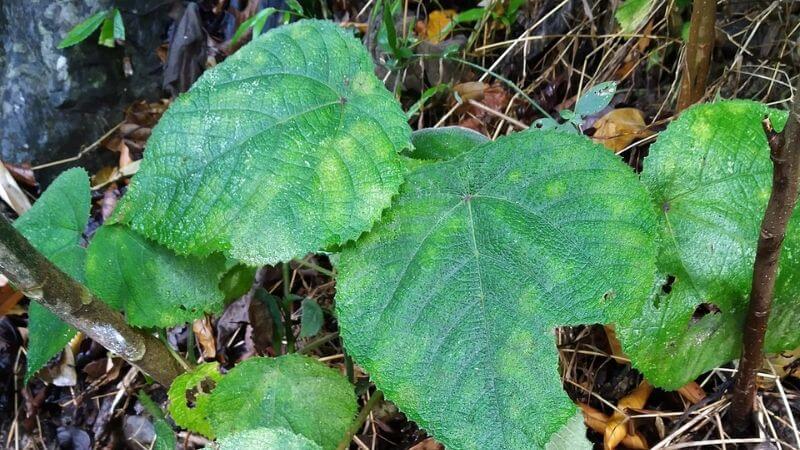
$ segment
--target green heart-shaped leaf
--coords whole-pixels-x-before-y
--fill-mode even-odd
[[[141,236],[122,224],[102,226],[95,234],[88,249],[86,268],[88,285],[92,291],[110,305],[125,312],[127,321],[131,324],[142,327],[167,327],[191,321],[207,313],[214,313],[222,310],[224,295],[219,287],[220,280],[226,271],[224,257],[217,253],[206,258],[178,255],[166,248]]]
[[[168,109],[153,132],[142,165],[128,193],[118,207],[118,219],[130,224],[133,229],[179,252],[206,255],[220,251],[252,265],[274,263],[354,239],[373,225],[399,188],[403,171],[398,152],[409,146],[410,130],[398,103],[375,76],[370,55],[352,35],[332,22],[306,20],[272,30],[256,39],[204,75]]]
[[[422,165],[409,174],[397,200],[374,230],[343,251],[339,259],[336,304],[341,332],[348,352],[369,372],[379,388],[411,418],[449,448],[544,448],[555,434],[570,431],[577,410],[561,387],[554,333],[555,326],[629,320],[652,291],[655,278],[655,217],[648,195],[632,171],[617,158],[585,138],[552,131],[512,134],[448,161]]]
[[[659,270],[675,279],[667,291],[647,303],[641,315],[630,323],[621,324],[618,330],[625,352],[654,385],[674,390],[704,372],[740,356],[742,327],[746,312],[760,225],[771,190],[772,166],[768,144],[760,122],[769,115],[777,129],[782,129],[787,115],[750,101],[724,101],[718,103],[695,106],[687,110],[660,135],[644,162],[642,180],[651,192],[655,208],[659,213],[662,246],[658,262]],[[800,315],[800,222],[796,211],[788,225],[765,346],[767,351],[779,351],[800,346],[800,335],[797,331]]]
[[[238,365],[220,380],[216,388],[211,394],[209,406],[210,421],[215,435],[221,438],[250,429],[263,428],[283,428],[307,438],[326,449],[335,449],[356,414],[356,404],[353,386],[339,373],[312,358],[298,355],[287,355],[276,358],[251,358]]]
[[[88,220],[90,204],[90,193],[89,180],[85,171],[76,168],[63,172],[47,189],[29,211],[14,222],[14,227],[28,239],[30,243],[60,269],[78,281],[84,282],[86,251],[80,246],[81,238]],[[54,314],[37,302],[32,301],[29,307],[29,339],[26,377],[26,381],[46,364],[52,357],[63,349],[75,335],[76,330],[62,321]]]

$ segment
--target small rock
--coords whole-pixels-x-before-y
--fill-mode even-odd
[[[137,415],[129,415],[124,418],[123,432],[126,440],[130,448],[149,448],[150,444],[155,440],[155,432],[153,424],[145,417]]]

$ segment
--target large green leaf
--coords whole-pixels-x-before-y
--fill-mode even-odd
[[[301,435],[295,434],[288,430],[280,428],[257,428],[240,432],[224,437],[219,440],[219,450],[226,450],[272,449],[279,450],[322,450],[322,447]]]
[[[209,404],[210,420],[214,432],[219,438],[251,429],[264,427],[271,428],[284,428],[311,440],[326,449],[335,449],[356,413],[356,405],[354,389],[342,375],[311,358],[297,355],[288,355],[275,358],[251,358],[238,365],[220,381],[211,395]]]
[[[142,166],[126,196],[118,207],[118,218],[147,236],[181,253],[205,255],[220,251],[253,265],[273,263],[354,239],[373,225],[398,189],[402,178],[402,167],[397,153],[410,145],[410,130],[398,103],[374,75],[370,55],[352,35],[332,22],[306,20],[276,29],[262,35],[201,77],[189,92],[177,99],[154,128]]]
[[[645,159],[642,180],[650,191],[659,216],[662,246],[658,263],[660,270],[675,280],[661,295],[647,303],[642,314],[631,323],[620,326],[618,330],[624,348],[638,368],[657,386],[675,389],[704,372],[739,356],[742,325],[745,316],[760,225],[771,189],[772,162],[761,122],[768,114],[780,129],[787,115],[750,101],[725,101],[689,108],[661,134]],[[796,330],[800,319],[800,220],[795,212],[790,222],[784,246],[766,344],[768,352],[800,346],[800,333]]]
[[[182,374],[174,380],[168,392],[169,403],[168,410],[176,424],[210,438],[215,437],[209,422],[210,406],[210,394],[223,377],[219,372],[219,364],[215,362],[197,365],[193,371]]]
[[[90,204],[90,190],[88,176],[83,170],[75,168],[62,173],[50,186],[28,212],[15,221],[14,226],[29,240],[32,245],[63,271],[77,280],[83,282],[86,252],[80,245],[81,237],[88,220]],[[26,381],[67,345],[77,331],[63,322],[51,312],[36,302],[31,302],[29,309],[29,343],[28,347]]]
[[[548,131],[514,134],[481,146],[453,160],[424,165],[409,174],[398,198],[377,228],[343,251],[339,259],[336,304],[341,332],[348,352],[369,372],[379,388],[411,418],[450,448],[542,448],[575,417],[576,409],[561,387],[554,333],[555,326],[624,320],[636,314],[655,284],[655,216],[648,196],[632,171],[613,155],[581,136]]]
[[[187,322],[202,316],[204,312],[214,313],[222,310],[224,294],[219,287],[220,280],[225,272],[225,259],[218,253],[205,258],[193,256],[181,256],[162,246],[141,236],[124,225],[117,224],[102,226],[94,236],[88,249],[86,268],[88,285],[92,291],[110,305],[125,312],[127,321],[133,325],[145,327],[166,327]]]

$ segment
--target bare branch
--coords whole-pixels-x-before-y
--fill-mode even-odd
[[[743,332],[743,351],[735,384],[731,409],[731,424],[736,432],[740,432],[749,426],[756,394],[756,375],[763,363],[763,346],[771,308],[778,264],[787,225],[792,214],[797,200],[798,186],[798,177],[800,173],[800,101],[794,100],[783,138],[774,132],[769,121],[765,119],[765,129],[769,138],[773,168],[772,190],[761,226],[754,267],[753,278],[748,311]]]
[[[63,320],[78,329],[103,346],[137,367],[165,386],[169,386],[174,378],[184,372],[183,368],[162,342],[146,332],[135,329],[126,323],[123,316],[98,299],[85,287],[61,271],[32,246],[11,224],[6,218],[0,215],[0,272],[18,289],[31,299],[39,302]]]

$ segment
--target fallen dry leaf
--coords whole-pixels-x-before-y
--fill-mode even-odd
[[[607,450],[612,450],[619,446],[627,436],[639,436],[635,439],[644,441],[641,436],[637,435],[634,430],[628,428],[632,424],[626,412],[627,409],[642,409],[654,387],[645,380],[635,389],[627,395],[618,401],[617,407],[619,411],[615,411],[608,420],[604,432],[604,448]],[[642,448],[648,448],[646,445]]]
[[[479,101],[483,99],[485,92],[489,86],[482,82],[472,81],[474,82],[466,82],[457,84],[453,87],[453,91],[455,92],[465,101],[470,99]]]
[[[442,41],[448,33],[446,30],[448,29],[453,17],[456,15],[456,11],[451,9],[445,10],[437,10],[429,13],[425,27],[425,37],[430,42],[436,44]]]
[[[678,389],[679,394],[690,403],[694,404],[698,403],[706,397],[707,395],[702,387],[696,382],[692,381]]]
[[[466,103],[463,108],[465,115],[459,123],[460,126],[472,129],[476,131],[484,133],[487,125],[491,120],[496,120],[495,116],[491,115],[481,108]],[[505,88],[498,84],[495,84],[490,87],[484,89],[482,103],[486,107],[495,111],[504,112],[512,97],[510,93]]]
[[[643,115],[641,111],[635,108],[621,108],[610,111],[594,123],[595,132],[593,136],[593,141],[602,144],[611,151],[618,152],[630,145],[634,140],[646,137],[652,134],[646,127]]]
[[[37,185],[34,173],[29,163],[15,164],[5,163],[5,167],[18,183],[21,183],[34,189]]]
[[[195,334],[198,343],[202,351],[202,355],[204,359],[211,360],[216,357],[216,343],[213,332],[213,328],[210,320],[208,316],[195,320],[192,325],[192,330]]]
[[[4,201],[19,215],[21,215],[31,207],[31,203],[25,194],[21,189],[12,175],[6,168],[6,167],[0,160],[0,198]]]
[[[0,284],[0,316],[2,316],[10,313],[24,296],[21,292],[15,290],[7,283],[5,284]]]
[[[585,424],[590,428],[596,432],[601,433],[605,432],[609,417],[600,411],[584,403],[578,403],[578,406],[583,410]],[[639,433],[632,435],[626,435],[623,439],[621,443],[624,447],[637,450],[645,450],[649,448],[646,441]]]

